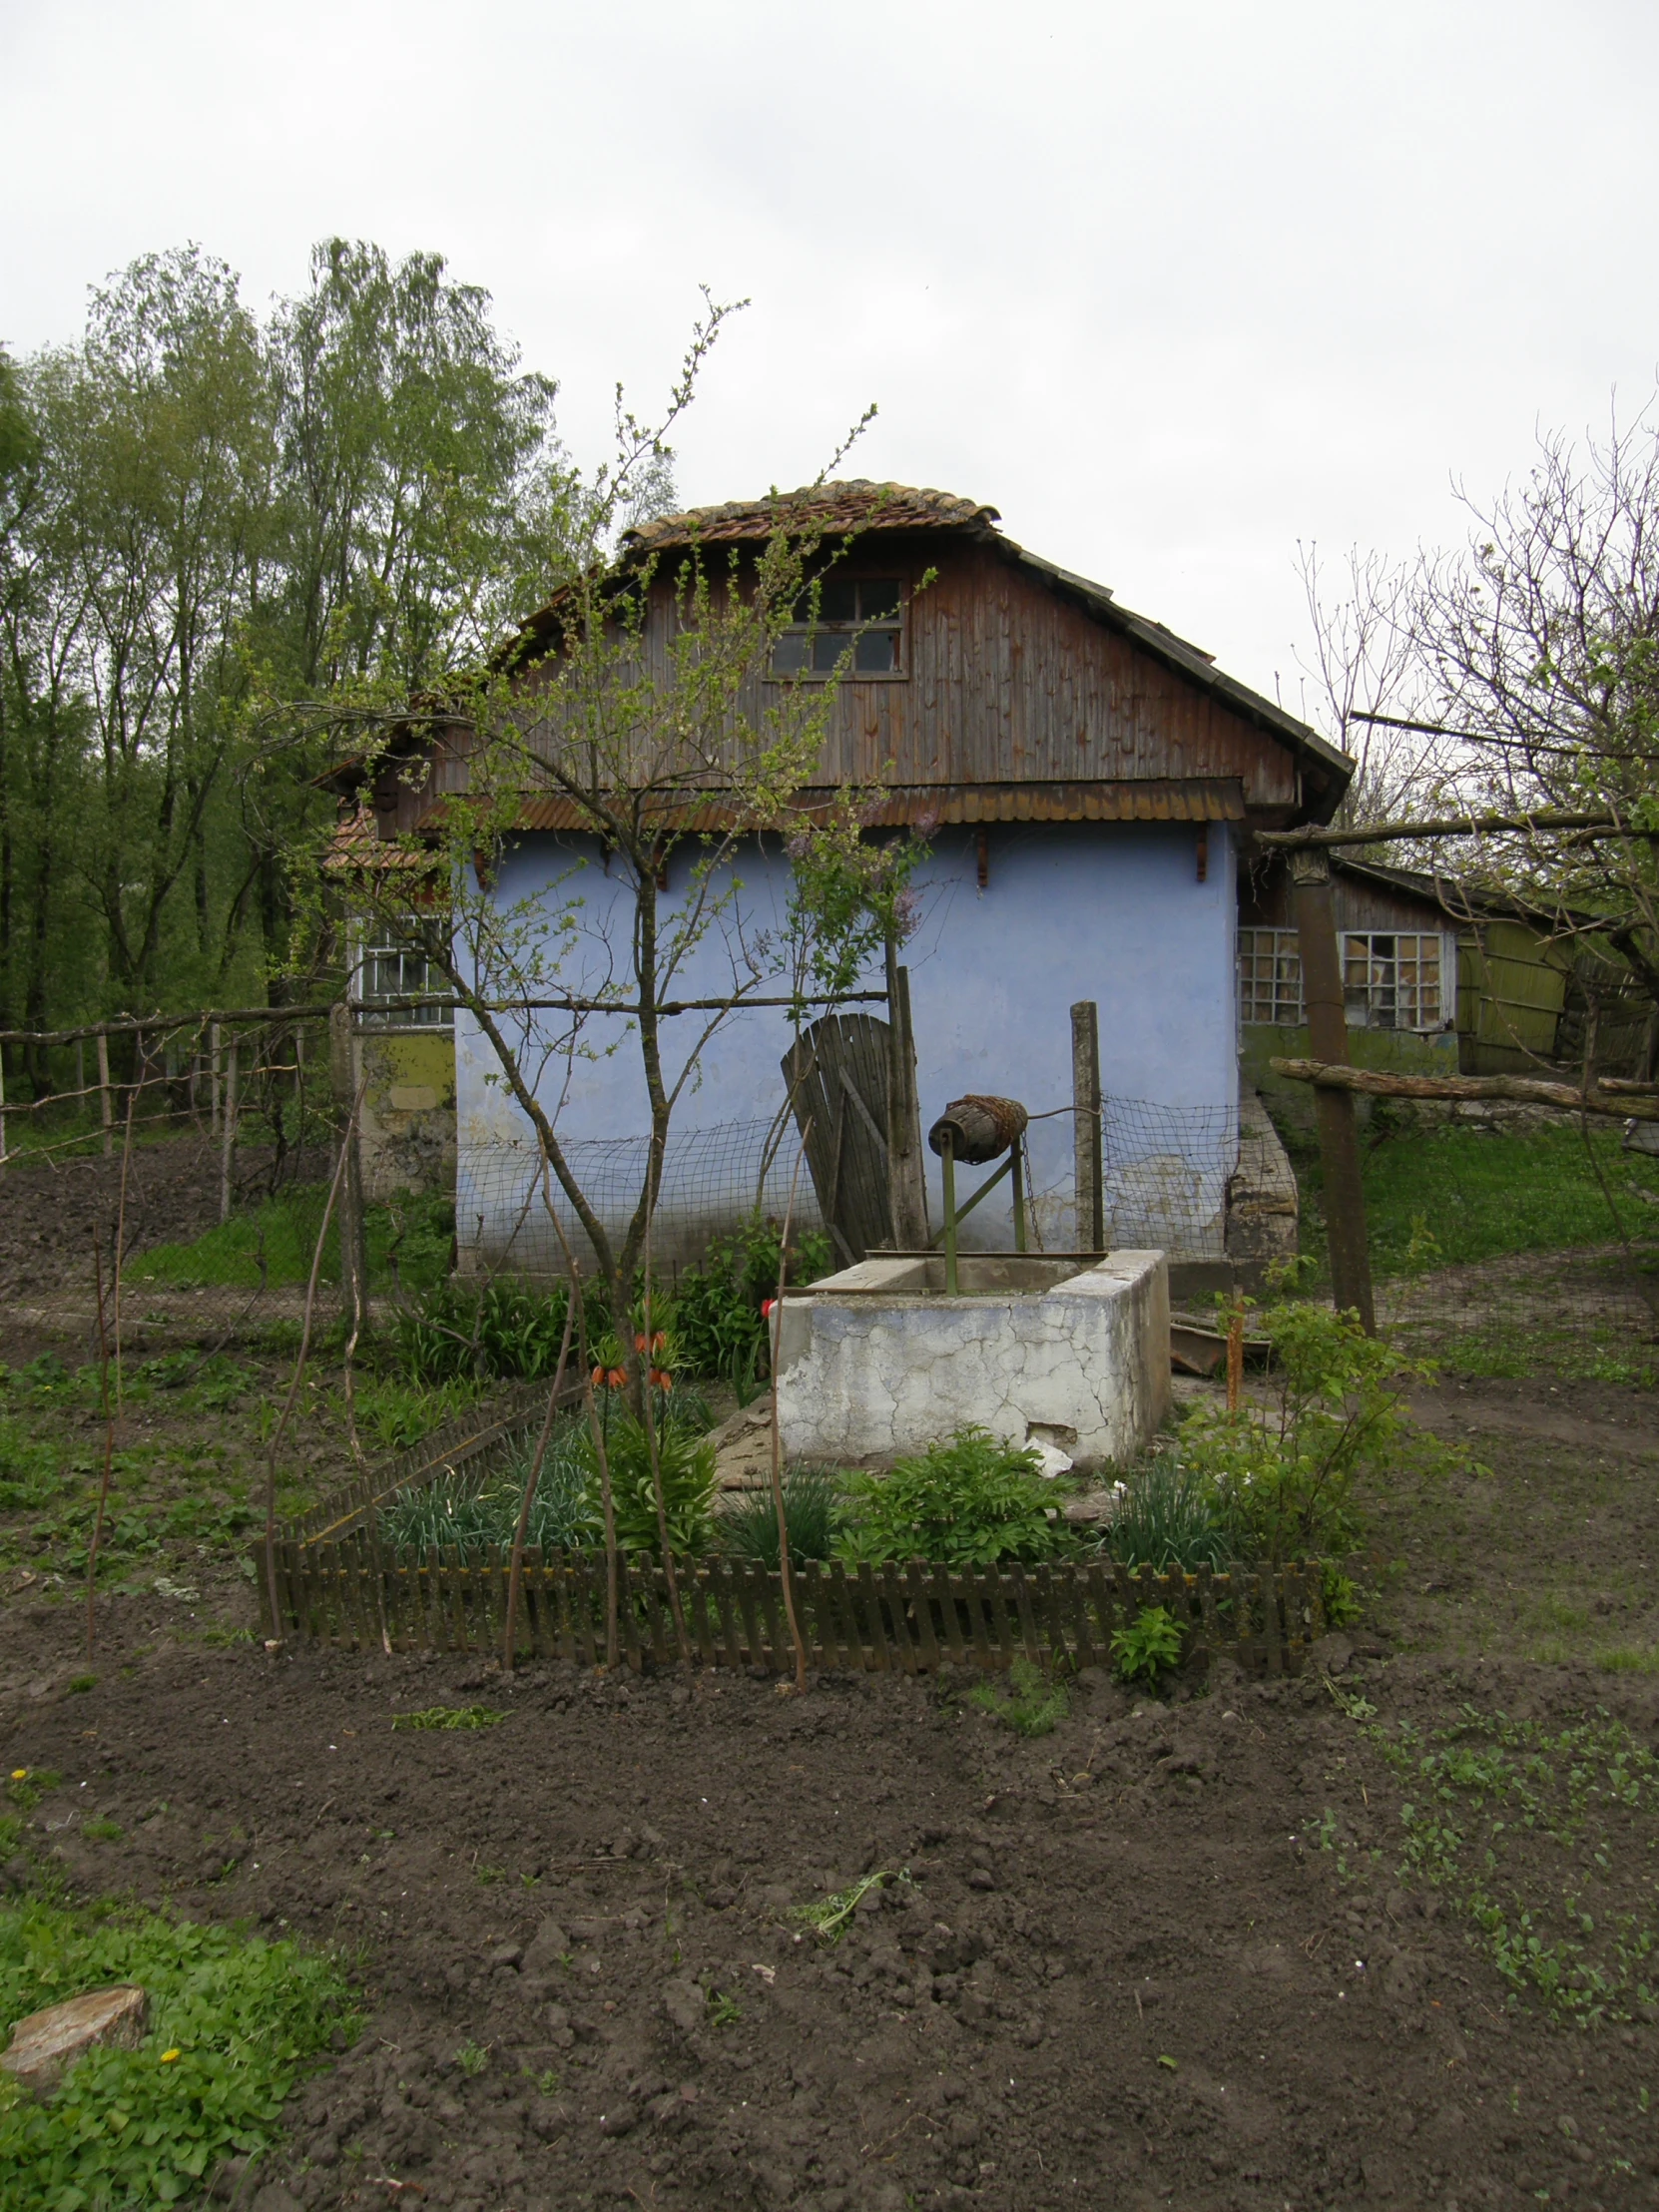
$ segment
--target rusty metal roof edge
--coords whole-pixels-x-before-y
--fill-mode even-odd
[[[1248,812],[1238,778],[1123,779],[886,786],[872,794],[865,825],[870,828],[894,827],[931,816],[951,826],[1044,822],[1057,824],[1153,822],[1245,823]],[[550,793],[524,802],[518,821],[526,830],[581,831],[587,827],[569,799]],[[730,809],[715,796],[679,811],[675,827],[682,834],[734,828]],[[801,812],[811,812],[830,804],[842,786],[804,787],[796,803]]]

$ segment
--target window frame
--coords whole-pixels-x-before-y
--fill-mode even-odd
[[[872,584],[893,585],[897,595],[896,612],[889,618],[855,618],[795,622],[783,628],[775,639],[765,678],[772,683],[825,682],[838,676],[841,682],[886,683],[909,679],[908,630],[910,586],[905,578],[887,573],[860,573],[822,579],[820,583],[848,582],[856,589]],[[802,638],[810,653],[814,639],[828,633],[845,641],[833,668],[778,668],[775,657],[784,639]],[[875,632],[891,633],[894,641],[895,666],[887,669],[862,669],[845,664],[847,648],[854,652],[858,637]]]
[[[1342,930],[1342,974],[1345,1009],[1351,1026],[1418,1035],[1435,1035],[1455,1025],[1455,953],[1448,965],[1446,931],[1430,929]],[[1424,1018],[1424,946],[1433,945],[1433,1018]],[[1451,998],[1452,1018],[1447,1020],[1447,970],[1452,978]],[[1399,1017],[1402,994],[1414,1018],[1402,1021]],[[1402,980],[1401,968],[1408,962],[1416,973]],[[1394,949],[1382,954],[1376,949],[1382,940]],[[1416,948],[1407,954],[1398,949],[1402,943]],[[1364,973],[1356,978],[1356,963],[1363,963]],[[1386,1021],[1379,1018],[1385,1010],[1393,1017]],[[1391,1008],[1382,1003],[1391,995]]]
[[[413,1008],[391,1007],[375,1002],[433,994],[449,997],[447,985],[432,976],[430,964],[422,953],[394,939],[392,921],[371,923],[354,922],[351,937],[351,1002],[354,1027],[381,1033],[403,1031],[415,1034],[453,1033],[455,1009],[449,1004]],[[368,976],[388,960],[395,960],[401,969],[405,963],[417,963],[421,972],[420,981],[371,991],[367,987]]]
[[[1241,1026],[1302,1027],[1306,1019],[1299,931],[1270,924],[1239,924],[1236,952],[1237,1015]],[[1255,967],[1247,978],[1246,963],[1265,959],[1270,963],[1265,971]],[[1258,1009],[1265,1002],[1270,1010],[1265,1017]],[[1270,940],[1265,948],[1259,941]]]

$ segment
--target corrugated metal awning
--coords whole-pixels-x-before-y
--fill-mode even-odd
[[[1100,782],[893,786],[873,794],[859,817],[865,828],[1006,823],[1243,822],[1246,816],[1242,787],[1236,778]],[[526,830],[575,831],[593,828],[590,817],[570,799],[550,795],[525,801],[518,822]],[[729,831],[736,819],[730,802],[713,801],[694,807],[664,808],[662,824],[680,833]],[[791,813],[812,813],[833,804],[834,792],[809,789],[800,793]]]

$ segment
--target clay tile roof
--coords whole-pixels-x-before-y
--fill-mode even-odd
[[[781,526],[820,529],[831,535],[844,531],[961,528],[987,535],[1001,517],[994,507],[933,489],[856,479],[770,493],[764,498],[699,508],[649,521],[624,533],[623,545],[638,554],[697,541],[705,544],[767,539]]]

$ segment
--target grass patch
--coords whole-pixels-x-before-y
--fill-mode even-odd
[[[132,1285],[174,1289],[299,1287],[308,1279],[327,1194],[326,1184],[296,1186],[240,1213],[193,1240],[154,1246],[131,1261],[127,1279]],[[382,1285],[394,1275],[403,1288],[416,1291],[436,1288],[447,1276],[454,1224],[452,1204],[438,1196],[402,1199],[366,1209],[365,1226],[371,1280]],[[340,1282],[338,1219],[331,1222],[324,1244],[320,1280],[331,1285]]]
[[[1376,1118],[1363,1166],[1372,1263],[1378,1277],[1397,1277],[1432,1267],[1479,1262],[1512,1255],[1600,1244],[1618,1239],[1621,1227],[1634,1238],[1651,1235],[1650,1210],[1635,1191],[1659,1196],[1659,1160],[1622,1150],[1616,1126],[1584,1132],[1570,1125],[1490,1131],[1459,1125],[1401,1128],[1379,1136]],[[1621,1218],[1610,1212],[1603,1179]]]
[[[0,1910],[0,2018],[10,2020],[95,1987],[132,1982],[144,1986],[151,2000],[150,2029],[138,2050],[93,2049],[76,2065],[48,2103],[0,2079],[0,2163],[8,2212],[71,2212],[75,2207],[166,2206],[195,2200],[224,2157],[259,2154],[275,2140],[282,2104],[301,2072],[326,2048],[335,2031],[356,2032],[349,1987],[336,1959],[226,1927],[207,1927],[102,1905],[73,1911],[33,1902]]]
[[[434,1707],[392,1716],[393,1730],[476,1730],[497,1725],[507,1717],[504,1712],[483,1706],[471,1706],[459,1709]]]

